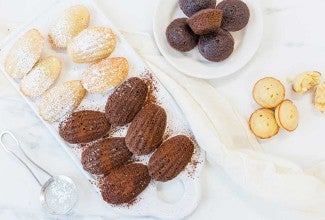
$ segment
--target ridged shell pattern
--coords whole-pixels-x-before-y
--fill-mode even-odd
[[[126,137],[126,142],[127,146],[132,153],[136,155],[145,155],[150,153],[158,147],[162,141],[163,136],[166,128],[166,124],[167,116],[165,110],[161,107],[155,104],[149,104],[144,106],[140,112],[136,115],[129,128]]]
[[[92,174],[101,175],[105,175],[109,173],[112,169],[117,168],[121,166],[131,159],[132,154],[127,148],[125,144],[125,138],[105,138],[94,143],[86,147],[82,154],[82,162],[83,168],[87,171]]]
[[[151,177],[156,180],[165,182],[172,179],[178,175],[186,166],[189,163],[194,152],[194,145],[192,141],[186,136],[182,135],[178,135],[169,139],[162,144],[154,153],[151,157],[149,161],[148,167],[149,171]]]
[[[107,120],[104,113],[98,111],[84,110],[82,111],[74,112],[67,118],[60,123],[59,128],[59,133],[62,138],[66,141],[72,144],[81,143],[87,143],[98,139],[104,136],[110,129],[110,125]]]
[[[137,163],[132,163],[134,164],[129,164],[122,167],[118,169],[114,170],[105,177],[102,182],[102,185],[100,186],[103,199],[108,203],[113,204],[118,204],[127,203],[133,201],[148,185],[151,179],[149,175],[147,167],[145,165]]]
[[[132,77],[119,86],[115,91],[108,99],[105,110],[106,117],[113,126],[122,126],[131,122],[135,116],[142,108],[146,99],[148,92],[148,88],[144,81],[136,77]]]

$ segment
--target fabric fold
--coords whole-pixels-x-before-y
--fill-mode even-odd
[[[289,208],[318,216],[325,217],[325,180],[320,178],[322,172],[324,172],[324,166],[317,166],[309,172],[305,171],[296,164],[278,157],[265,153],[255,137],[251,134],[246,121],[230,103],[213,87],[205,81],[188,77],[180,73],[167,63],[163,57],[159,55],[157,48],[147,47],[143,47],[140,45],[153,45],[153,41],[149,34],[132,34],[124,33],[128,40],[137,50],[143,58],[147,61],[149,66],[160,81],[173,97],[182,110],[187,119],[197,141],[202,149],[206,151],[209,162],[213,164],[221,166],[234,181],[246,190],[253,194],[280,205]]]

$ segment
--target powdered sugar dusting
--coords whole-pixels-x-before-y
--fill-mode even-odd
[[[80,104],[81,100],[85,94],[84,89],[79,81],[70,81],[59,85],[53,88],[46,93],[43,97],[40,103],[40,114],[44,120],[51,121],[56,121],[64,116],[76,108]]]
[[[55,57],[47,57],[39,62],[22,80],[21,83],[21,90],[25,95],[29,96],[34,97],[38,96],[42,94],[52,85],[59,74],[61,69],[61,62]]]
[[[125,58],[119,57],[115,57],[113,58],[108,58],[101,61],[90,66],[84,73],[82,77],[82,81],[83,85],[89,92],[94,93],[105,93],[109,91],[114,88],[118,85],[125,79],[127,75],[129,70],[129,66],[128,62]]]
[[[35,64],[38,60],[40,58],[43,46],[44,39],[39,32],[35,29],[31,29],[18,39],[9,52],[6,59],[5,66],[8,74],[15,78],[21,78],[30,71]]]
[[[102,58],[105,58],[111,54],[115,48],[116,44],[116,37],[110,28],[102,27],[91,27],[84,30],[77,36],[71,42],[68,47],[69,52],[72,57],[74,61],[87,62],[95,61]]]
[[[55,47],[61,48],[65,48],[71,39],[88,26],[90,17],[88,9],[85,7],[80,5],[76,5],[71,7],[64,11],[64,13],[54,22],[50,28],[49,35],[50,40]]]

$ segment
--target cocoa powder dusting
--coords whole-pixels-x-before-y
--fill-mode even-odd
[[[140,74],[141,78],[144,80],[148,87],[148,94],[146,102],[146,104],[158,104],[158,100],[157,99],[156,94],[158,91],[158,89],[157,82],[152,73],[150,70],[146,69],[143,73]]]

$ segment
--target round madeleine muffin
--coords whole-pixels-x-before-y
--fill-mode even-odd
[[[297,108],[295,104],[290,100],[285,100],[276,108],[275,113],[275,117],[277,122],[279,126],[290,132],[295,130],[298,126],[299,118],[299,113]]]
[[[219,9],[223,11],[223,18],[221,27],[225,30],[230,31],[238,31],[244,28],[248,23],[250,17],[250,13],[249,9],[245,3],[243,1],[239,0],[224,0],[217,5],[217,9]]]
[[[179,5],[181,9],[184,13],[186,15],[189,17],[196,13],[197,12],[204,9],[210,8],[212,9],[216,7],[216,0],[179,0]]]
[[[232,53],[234,49],[234,40],[231,34],[228,32],[221,29],[219,29],[215,32],[207,35],[203,35],[200,37],[198,46],[200,54],[209,61],[218,62],[222,61],[228,58]]]
[[[279,130],[279,127],[276,121],[274,111],[273,111],[269,109],[257,109],[251,116],[249,120],[249,126],[254,135],[259,138],[264,139],[270,138],[277,134]]]
[[[284,99],[285,95],[285,89],[282,83],[278,80],[272,77],[266,77],[262,79],[261,79],[254,85],[253,92],[253,97],[257,104],[264,108],[274,108],[278,106]]]
[[[191,28],[195,34],[200,35],[207,34],[215,31],[221,26],[222,16],[222,11],[218,9],[205,9],[196,13],[188,19],[188,23]]]
[[[167,28],[166,33],[167,40],[171,47],[181,52],[187,52],[191,50],[197,45],[198,41],[198,36],[194,34],[194,33],[189,26],[187,22],[187,18],[178,18],[173,21]]]

